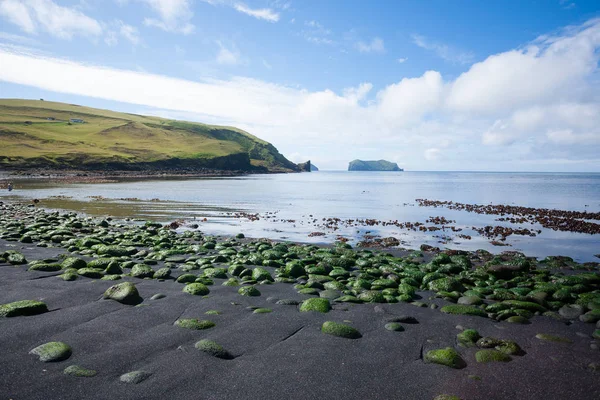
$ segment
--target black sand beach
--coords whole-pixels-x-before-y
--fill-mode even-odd
[[[23,300],[42,300],[50,311],[36,315],[0,318],[0,345],[2,349],[0,368],[0,398],[20,400],[37,399],[273,399],[277,398],[378,399],[432,399],[444,393],[462,399],[600,399],[600,357],[597,324],[559,316],[556,301],[540,302],[547,311],[528,314],[524,324],[508,322],[488,313],[487,317],[440,313],[440,307],[451,304],[449,294],[418,288],[411,301],[388,303],[330,301],[330,312],[300,312],[298,304],[277,304],[284,299],[300,302],[326,292],[315,276],[286,277],[279,273],[297,257],[290,255],[302,247],[289,244],[287,265],[284,259],[262,266],[276,282],[245,280],[228,272],[225,279],[202,275],[206,268],[196,268],[201,258],[211,259],[211,267],[230,268],[235,256],[221,253],[223,249],[257,249],[260,242],[247,239],[213,238],[198,233],[187,238],[204,246],[194,254],[151,258],[152,246],[141,246],[141,237],[126,237],[129,228],[120,222],[87,219],[68,214],[51,214],[28,207],[4,204],[1,211],[3,233],[0,242],[0,255],[16,250],[25,257],[27,264],[0,262],[0,305]],[[87,252],[81,238],[104,237],[107,244],[134,247],[135,254],[112,257],[122,265],[149,263],[153,272],[167,266],[171,272],[171,279],[135,278],[126,266],[116,281],[86,277],[79,271],[29,271],[33,260],[48,260],[47,264],[65,262],[65,255],[88,261],[109,256],[98,249]],[[463,347],[456,340],[462,329],[476,329],[481,336],[516,342],[524,352],[510,356],[510,362],[477,362],[475,356],[482,346]],[[64,361],[42,362],[29,351],[47,342],[65,342],[73,353]],[[136,306],[102,298],[109,287],[124,282],[134,283],[143,301]],[[461,370],[425,361],[429,350],[455,348],[466,365]],[[185,285],[172,279],[187,273],[195,274],[211,290],[207,296],[192,295],[181,290]],[[180,244],[174,231],[151,226],[145,229],[160,240],[154,243],[155,253]],[[360,331],[361,338],[349,339],[320,332],[324,321],[344,323]],[[599,294],[598,271],[584,271],[572,266],[564,271],[567,276],[584,273],[589,277],[584,290],[593,297]],[[213,340],[230,353],[230,359],[222,359],[197,349],[194,344],[203,339]],[[174,322],[187,318],[212,321],[216,326],[203,330],[183,329]],[[232,276],[245,286],[252,285],[260,291],[260,296],[250,297],[238,294],[239,286],[223,286]],[[72,364],[98,372],[94,377],[76,377],[62,372]],[[121,375],[134,371],[144,371],[147,378],[136,384],[121,382]],[[72,236],[32,227],[34,221],[72,232]],[[531,272],[521,271],[501,282],[524,282]],[[382,255],[390,260],[370,267],[383,270],[403,258]],[[420,254],[414,259],[431,266],[435,254]],[[404,331],[389,331],[384,325],[398,320]],[[554,335],[565,341],[550,341],[537,338],[538,333]],[[314,287],[316,295],[299,294],[299,289]],[[345,267],[350,276],[362,270],[356,265]],[[468,288],[470,279],[467,271],[458,279]],[[582,298],[574,292],[565,305]],[[259,306],[273,312],[253,313]],[[482,299],[489,305],[497,302],[488,296]],[[71,282],[64,279],[68,273],[77,276]],[[205,246],[208,241],[218,244],[216,249]],[[14,234],[29,235],[32,243]],[[327,249],[337,260],[336,248]],[[550,273],[562,276],[562,271],[556,270]],[[257,268],[247,261],[248,270]],[[525,301],[525,294],[516,300]]]

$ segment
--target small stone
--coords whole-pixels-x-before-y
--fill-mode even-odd
[[[72,355],[72,350],[70,346],[62,342],[50,342],[39,346],[31,350],[28,354],[33,354],[38,356],[40,361],[45,362],[53,362],[62,361],[67,359]]]
[[[332,309],[330,303],[328,299],[318,298],[312,298],[310,299],[304,300],[300,306],[300,312],[312,312],[310,311],[325,313],[330,312],[328,311]]]
[[[253,311],[254,314],[258,314],[271,313],[272,311],[272,310],[268,308],[264,308],[261,307],[257,308]]]
[[[203,330],[211,328],[217,325],[213,322],[208,320],[188,319],[178,319],[174,324],[179,327],[188,329],[199,330]]]
[[[399,323],[395,322],[390,322],[384,325],[385,329],[392,331],[400,332],[405,330],[403,326]]]
[[[138,384],[147,379],[153,374],[150,373],[145,371],[137,370],[139,371],[135,371],[129,372],[120,376],[120,381],[125,383],[132,384]]]
[[[408,324],[419,324],[418,320],[414,317],[405,315],[402,315],[398,316],[387,318],[387,322],[398,322]]]
[[[541,340],[554,342],[571,343],[573,342],[570,339],[559,336],[547,334],[537,334],[535,337]]]
[[[463,296],[458,299],[457,304],[462,305],[479,305],[483,303],[482,299],[476,296]]]
[[[592,362],[593,363],[588,364],[588,369],[595,372],[600,372],[600,363],[596,363]]]
[[[323,333],[344,338],[351,339],[357,339],[362,337],[359,331],[352,327],[348,325],[335,322],[331,321],[327,321],[323,323],[321,330]]]
[[[574,304],[570,305],[565,305],[558,310],[558,312],[562,317],[566,319],[573,320],[578,318],[583,314],[584,310],[582,306]]]
[[[448,314],[463,315],[470,315],[474,316],[487,317],[487,313],[481,309],[474,307],[476,306],[458,305],[447,305],[443,307],[442,306],[441,311]]]
[[[0,317],[5,317],[28,316],[35,315],[47,312],[48,310],[47,305],[43,302],[32,300],[22,300],[14,302],[0,305]]]
[[[143,300],[139,294],[134,284],[130,282],[124,282],[119,284],[112,286],[105,291],[103,295],[103,299],[111,299],[119,302],[123,304],[132,305],[136,305],[142,302]]]
[[[518,316],[512,316],[507,319],[506,318],[506,322],[520,324],[530,324],[530,321],[526,318],[522,316],[516,315]]]
[[[189,283],[184,287],[182,291],[186,293],[188,293],[192,295],[197,295],[201,296],[208,295],[210,291],[207,286],[202,283]]]
[[[449,395],[445,394],[441,394],[437,396],[432,400],[460,400],[462,399],[457,396]]]
[[[243,296],[249,296],[253,297],[260,296],[261,294],[259,290],[256,287],[252,286],[243,286],[245,287],[241,287],[238,291],[238,295],[239,294]]]
[[[78,377],[94,377],[97,373],[97,371],[88,369],[75,365],[71,365],[64,369],[63,373],[67,375]]]
[[[455,349],[448,347],[444,349],[431,350],[426,353],[424,358],[426,362],[439,364],[442,365],[457,369],[461,369],[466,367],[466,363]]]
[[[300,301],[292,299],[281,299],[276,302],[276,304],[281,305],[296,305],[300,304]]]
[[[502,352],[496,350],[488,349],[483,349],[485,350],[480,350],[476,353],[475,357],[477,362],[481,363],[494,362],[507,362],[512,360],[510,356]]]
[[[166,295],[162,293],[158,293],[156,294],[155,294],[149,299],[154,300],[162,299],[166,297]]]
[[[202,339],[194,345],[197,349],[210,355],[217,358],[226,359],[233,359],[233,356],[226,350],[222,346],[218,344],[214,341],[206,339]]]

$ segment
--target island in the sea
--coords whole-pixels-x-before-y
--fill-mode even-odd
[[[350,162],[348,167],[348,171],[404,171],[397,164],[389,161],[384,160],[370,161],[365,161],[356,159]]]

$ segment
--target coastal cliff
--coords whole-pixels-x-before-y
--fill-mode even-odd
[[[397,164],[385,160],[369,161],[365,161],[356,159],[350,162],[348,167],[348,171],[404,171]]]

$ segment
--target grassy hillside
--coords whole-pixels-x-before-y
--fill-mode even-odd
[[[403,171],[403,169],[399,168],[397,164],[395,163],[384,160],[370,161],[365,161],[356,159],[349,163],[348,171]]]
[[[34,100],[0,99],[0,166],[12,168],[43,167],[89,169],[111,169],[174,168],[204,168],[278,172],[297,171],[297,166],[280,154],[274,146],[244,131],[231,127],[217,126],[109,111],[62,103]],[[85,123],[71,123],[70,119],[81,119]]]

